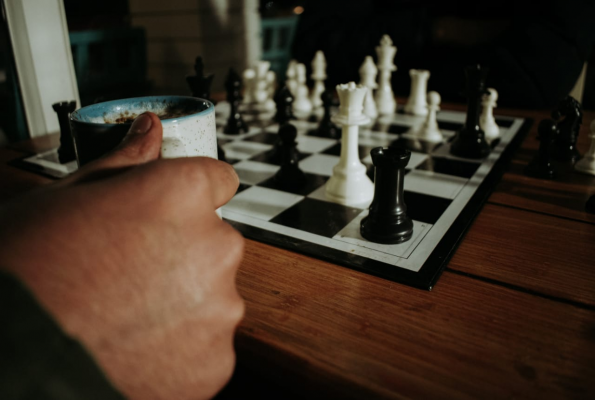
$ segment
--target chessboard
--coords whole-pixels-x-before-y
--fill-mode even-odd
[[[222,216],[246,237],[414,287],[431,290],[462,238],[503,173],[511,156],[533,123],[529,119],[497,116],[496,121],[500,128],[500,138],[491,143],[492,150],[486,158],[477,160],[463,159],[451,155],[449,142],[464,124],[465,112],[441,111],[438,115],[438,125],[445,138],[444,143],[434,144],[420,141],[407,133],[425,119],[400,112],[395,115],[378,119],[371,127],[359,127],[359,156],[373,181],[375,172],[369,151],[377,147],[401,146],[411,151],[411,157],[405,172],[404,196],[408,215],[413,219],[414,229],[412,238],[404,243],[387,245],[369,242],[360,235],[360,222],[368,213],[369,204],[347,206],[331,201],[325,194],[325,185],[340,157],[341,141],[316,135],[317,121],[315,116],[291,121],[298,131],[299,168],[306,174],[306,183],[295,189],[282,188],[273,177],[280,167],[277,159],[273,155],[279,126],[269,116],[244,114],[250,130],[246,133],[231,136],[223,133],[230,105],[223,102],[216,106],[219,145],[224,150],[227,161],[232,164],[240,179],[240,187],[231,201],[222,208]]]

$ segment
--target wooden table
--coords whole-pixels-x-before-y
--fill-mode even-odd
[[[548,112],[499,110],[500,114],[534,118],[536,122],[498,185],[472,226],[432,292],[411,288],[312,258],[252,241],[247,242],[245,259],[238,275],[239,289],[247,304],[246,316],[237,333],[238,373],[220,398],[231,398],[241,393],[241,398],[389,398],[591,398],[595,392],[595,215],[586,213],[584,207],[589,196],[595,194],[595,177],[569,171],[555,181],[533,179],[523,176],[523,168],[537,151],[536,127],[539,120],[548,116]],[[6,198],[48,182],[45,178],[7,166],[6,161],[23,155],[20,151],[45,150],[58,143],[55,136],[27,142],[0,150],[0,198]],[[595,113],[586,111],[578,147],[583,154],[589,148],[588,126]],[[258,397],[250,396],[244,390],[256,392]]]

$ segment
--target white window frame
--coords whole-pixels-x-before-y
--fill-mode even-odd
[[[59,124],[52,106],[55,102],[75,100],[79,108],[80,102],[75,73],[63,0],[2,0],[3,11],[8,27],[26,119],[30,137],[36,137],[59,132]]]

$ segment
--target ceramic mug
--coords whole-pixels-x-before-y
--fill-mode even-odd
[[[214,105],[209,101],[192,97],[178,96],[150,96],[110,101],[87,106],[74,111],[70,117],[70,124],[79,166],[98,158],[115,148],[123,139],[135,118],[144,112],[149,111],[154,113],[160,117],[163,127],[163,140],[161,150],[161,157],[168,158],[199,156],[205,156],[217,159],[217,144]]]

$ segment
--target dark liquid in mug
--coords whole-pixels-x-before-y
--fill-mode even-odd
[[[154,113],[162,120],[179,118],[194,114],[198,112],[195,107],[186,107],[183,105],[179,105],[170,105],[160,112]],[[125,111],[117,115],[113,115],[109,117],[104,117],[104,122],[110,124],[125,124],[132,123],[141,113],[132,113],[128,111]]]

